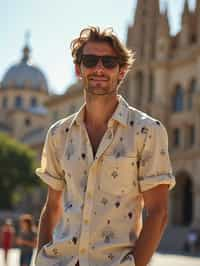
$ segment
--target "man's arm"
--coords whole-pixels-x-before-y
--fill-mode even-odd
[[[50,187],[48,187],[48,192],[46,201],[44,206],[41,212],[39,224],[38,236],[37,243],[37,253],[42,247],[42,246],[46,244],[52,240],[52,237],[53,231],[56,225],[59,221],[61,217],[63,209],[63,203],[62,199],[63,197],[63,193],[64,192],[55,190]]]
[[[167,223],[168,217],[168,185],[159,185],[152,189],[147,191],[143,192],[144,202],[144,206],[147,211],[147,216],[144,222],[143,228],[139,238],[136,242],[133,252],[135,260],[136,266],[146,266],[149,262],[151,258],[158,246]]]
[[[16,239],[16,244],[19,246],[23,245],[34,248],[36,247],[36,240],[35,239],[33,240],[25,240],[19,237],[19,238]]]

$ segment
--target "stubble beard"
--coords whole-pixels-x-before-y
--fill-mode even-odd
[[[108,86],[101,86],[103,87],[96,85],[98,86],[92,86],[89,81],[88,77],[87,76],[84,80],[84,88],[85,92],[91,96],[104,96],[108,95],[117,94],[117,88],[118,86],[117,82],[114,81],[114,79],[108,78]]]

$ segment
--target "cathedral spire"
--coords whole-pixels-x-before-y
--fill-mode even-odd
[[[166,5],[164,12],[164,16],[168,22],[168,6]]]
[[[147,0],[149,1],[143,0],[138,0],[137,2],[135,18],[135,23],[137,20],[141,20],[142,17],[146,17],[146,16],[154,14],[155,15],[159,15],[160,11],[160,9],[159,0]]]
[[[25,36],[25,45],[23,49],[23,53],[22,62],[27,63],[30,59],[30,51],[31,51],[29,47],[30,35],[30,31],[26,31]]]
[[[164,13],[160,14],[158,23],[156,39],[156,58],[159,60],[166,60],[168,56],[170,47],[170,33],[168,19],[168,11],[167,6],[163,11],[163,12]]]
[[[169,29],[168,14],[168,7],[166,6],[164,11],[163,14],[160,14],[159,21],[159,27],[158,27],[160,30],[159,35],[169,35]]]
[[[182,17],[182,29],[180,35],[180,44],[183,48],[184,47],[188,46],[189,42],[190,32],[190,18],[191,16],[189,8],[188,0],[185,0],[184,7],[184,9]]]
[[[168,5],[167,1],[163,3],[163,4],[162,14],[166,14],[164,15],[168,16]]]
[[[198,43],[200,43],[200,0],[196,0],[196,10],[195,10],[197,22],[197,33]]]
[[[160,12],[159,0],[138,0],[137,3],[135,18],[134,24],[132,28],[129,28],[128,37],[128,44],[136,48],[136,53],[141,60],[149,61],[150,60],[155,57],[156,41],[156,34]]]
[[[136,22],[140,17],[145,15],[146,12],[145,7],[145,0],[138,0],[137,3],[136,7],[135,20],[135,24]]]
[[[183,19],[186,17],[189,17],[190,13],[189,7],[188,0],[185,0],[184,6]]]
[[[200,12],[200,0],[196,0],[196,11]]]

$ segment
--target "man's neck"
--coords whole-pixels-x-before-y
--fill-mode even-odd
[[[116,108],[118,103],[118,99],[117,95],[100,96],[92,97],[91,97],[86,94],[85,99],[86,99],[86,103],[85,122],[86,124],[92,126],[90,127],[98,128],[102,126],[107,126],[107,124],[109,120],[114,112]]]

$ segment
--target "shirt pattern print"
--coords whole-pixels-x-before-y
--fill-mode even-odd
[[[108,127],[94,157],[90,141],[84,123],[84,117],[85,105],[76,113],[55,123],[48,131],[42,155],[41,167],[36,170],[41,179],[54,189],[65,191],[64,204],[64,210],[62,220],[55,230],[52,242],[44,246],[37,258],[37,265],[74,265],[78,259],[81,266],[120,266],[134,266],[134,260],[131,251],[142,229],[143,192],[161,184],[168,184],[170,189],[175,185],[175,179],[172,172],[168,151],[168,140],[166,131],[162,123],[142,112],[132,107],[119,95],[119,103],[114,113],[108,123]]]

